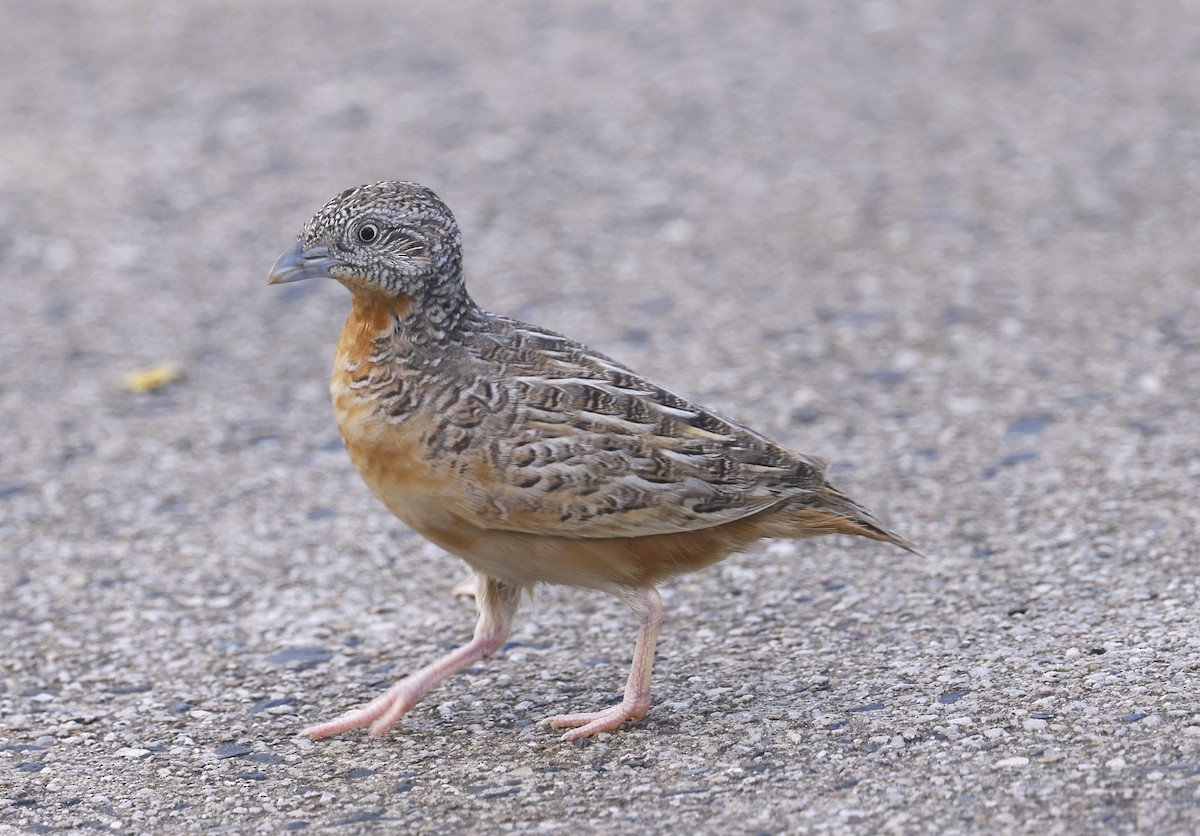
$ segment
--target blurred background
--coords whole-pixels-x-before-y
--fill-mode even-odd
[[[833,463],[833,480],[930,553],[922,564],[842,541],[770,547],[672,585],[656,698],[677,701],[660,719],[699,711],[704,740],[674,741],[675,757],[711,765],[705,745],[745,738],[718,690],[729,681],[755,683],[757,706],[775,698],[794,739],[756,743],[780,784],[739,794],[766,828],[855,808],[874,826],[893,821],[903,805],[866,777],[879,765],[860,748],[901,720],[858,718],[866,732],[814,739],[811,713],[884,699],[892,707],[936,701],[904,719],[927,748],[902,739],[891,779],[925,815],[980,823],[998,792],[1013,821],[1104,825],[1099,807],[1054,807],[1080,763],[1197,764],[1195,561],[1200,314],[1196,229],[1200,208],[1200,5],[1193,3],[875,0],[856,2],[312,2],[0,0],[0,637],[0,741],[39,746],[28,762],[53,763],[57,742],[118,733],[135,776],[189,764],[225,776],[217,744],[270,738],[289,748],[299,726],[370,693],[341,660],[356,648],[395,674],[466,634],[470,607],[448,597],[462,569],[393,521],[360,484],[340,446],[325,390],[332,348],[349,300],[334,283],[266,287],[265,273],[314,211],[345,187],[382,179],[416,179],[444,197],[463,227],[468,286],[482,306],[573,335],[678,391]],[[515,724],[617,691],[633,634],[622,608],[579,593],[550,591],[517,637],[552,649],[510,653],[464,680],[490,697],[417,725]],[[1136,790],[1120,775],[1091,786],[1122,822],[1195,823],[1196,769]],[[1000,788],[970,766],[957,791],[932,788],[922,756],[963,744],[962,760],[1031,759],[1040,777]],[[68,822],[41,770],[27,770],[9,794],[29,823]],[[1002,735],[944,725],[938,710],[997,716]],[[847,759],[812,782],[794,771],[833,750]],[[208,815],[222,808],[201,789],[179,783],[172,792]],[[687,770],[671,760],[655,779],[675,787]],[[664,809],[641,803],[634,817],[663,824]],[[609,791],[578,780],[582,805]],[[133,827],[118,806],[97,819]],[[533,705],[496,719],[495,703]],[[822,696],[794,691],[825,675]],[[1009,745],[988,756],[971,738]],[[332,822],[309,809],[295,821]],[[246,713],[276,699],[274,714]]]

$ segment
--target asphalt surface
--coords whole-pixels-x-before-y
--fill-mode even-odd
[[[1200,829],[1200,615],[1197,611],[1200,354],[1200,4],[1119,2],[701,2],[43,2],[2,0],[0,35],[0,830],[21,832],[536,831],[1189,833]],[[651,715],[623,731],[568,745],[537,721],[551,713],[594,709],[620,694],[632,650],[635,622],[620,604],[586,592],[547,588],[523,612],[508,648],[441,687],[381,742],[354,735],[311,744],[298,730],[353,705],[471,634],[473,605],[450,595],[463,567],[406,530],[367,493],[340,447],[325,389],[332,347],[349,302],[333,282],[267,288],[264,275],[315,209],[344,187],[392,178],[420,180],[442,194],[463,226],[469,286],[483,306],[573,335],[683,393],[833,464],[833,481],[925,549],[923,560],[864,540],[775,542],[668,585]],[[164,363],[169,372],[129,390],[126,375]]]

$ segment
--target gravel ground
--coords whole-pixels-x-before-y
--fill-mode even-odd
[[[90,2],[0,0],[0,589],[0,830],[136,832],[379,831],[1195,832],[1200,826],[1200,615],[1197,611],[1200,355],[1200,3],[1008,0],[814,3],[632,2]],[[403,528],[366,492],[340,446],[325,393],[329,361],[348,296],[332,282],[267,288],[264,274],[314,210],[344,187],[389,177],[424,181],[448,200],[464,230],[470,287],[484,306],[572,334],[684,393],[833,463],[834,481],[928,551],[924,560],[866,541],[775,542],[669,584],[651,715],[631,728],[571,745],[537,722],[551,712],[592,709],[619,694],[633,647],[634,621],[619,603],[574,590],[540,591],[502,654],[446,683],[382,742],[355,735],[311,744],[298,731],[351,705],[471,634],[472,605],[449,594],[463,567]],[[174,363],[177,379],[151,391],[128,391],[127,373]]]

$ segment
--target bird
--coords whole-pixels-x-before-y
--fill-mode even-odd
[[[641,720],[650,708],[652,663],[664,613],[658,585],[672,576],[701,569],[766,538],[802,538],[831,534],[859,535],[917,553],[917,548],[827,482],[825,461],[792,451],[744,425],[676,395],[617,361],[563,335],[482,309],[466,291],[460,229],[448,206],[431,190],[411,181],[382,181],[346,190],[319,209],[269,271],[268,285],[329,277],[350,291],[351,307],[337,343],[330,392],[338,429],[350,458],[368,487],[403,524],[467,563],[474,573],[478,620],[471,641],[400,680],[367,704],[304,731],[312,740],[365,727],[372,738],[383,736],[434,687],[453,674],[495,653],[504,643],[523,594],[544,583],[606,592],[627,603],[639,621],[632,662],[622,700],[596,711],[555,715],[544,720],[573,741]]]

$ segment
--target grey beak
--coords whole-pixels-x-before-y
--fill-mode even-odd
[[[267,284],[288,283],[317,277],[332,278],[330,269],[343,263],[331,256],[326,246],[314,246],[306,249],[298,241],[294,246],[281,255],[272,268],[267,278]]]

